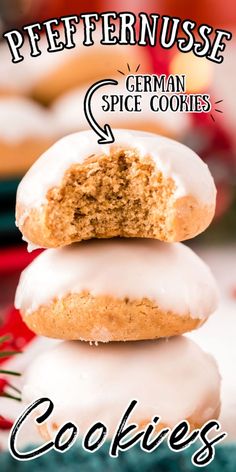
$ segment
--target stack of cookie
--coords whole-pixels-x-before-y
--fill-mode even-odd
[[[159,415],[166,426],[187,418],[192,426],[199,426],[209,419],[218,415],[220,404],[220,380],[218,371],[213,359],[185,337],[177,336],[200,326],[217,307],[217,288],[210,270],[194,252],[178,241],[193,238],[208,226],[214,215],[216,190],[208,168],[195,153],[183,145],[164,137],[140,132],[115,130],[115,143],[101,145],[92,131],[81,132],[65,137],[50,148],[31,168],[21,182],[17,194],[16,217],[18,226],[32,249],[36,247],[48,248],[22,273],[16,295],[16,303],[27,325],[37,334],[69,341],[61,343],[55,348],[39,357],[31,366],[25,380],[24,397],[28,402],[46,395],[54,401],[55,407],[53,418],[46,426],[47,435],[51,436],[65,419],[77,421],[82,430],[98,419],[104,421],[112,432],[129,401],[135,397],[141,402],[135,418],[139,425],[146,424],[154,413]],[[157,338],[170,338],[168,342]]]

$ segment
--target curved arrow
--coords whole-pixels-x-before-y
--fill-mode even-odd
[[[98,141],[99,144],[105,144],[114,143],[115,139],[109,124],[105,124],[103,129],[100,125],[96,122],[92,113],[91,104],[91,100],[93,95],[96,90],[102,86],[107,85],[117,85],[118,81],[111,79],[105,79],[97,82],[90,87],[87,91],[85,95],[84,102],[84,111],[86,118],[88,122],[91,127],[100,138]]]

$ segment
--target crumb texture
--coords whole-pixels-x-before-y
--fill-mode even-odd
[[[130,237],[145,237],[166,240],[170,239],[172,230],[170,210],[173,205],[174,182],[163,178],[162,174],[158,172],[151,158],[140,159],[133,150],[118,150],[110,156],[91,157],[83,164],[72,166],[67,172],[61,187],[52,189],[48,195],[49,203],[46,216],[46,223],[51,232],[63,245],[79,240],[94,238],[108,238],[117,236]]]
[[[173,179],[164,177],[150,156],[140,156],[137,150],[114,146],[110,155],[91,155],[81,164],[75,164],[69,167],[66,171],[61,185],[50,189],[47,194],[47,204],[39,208],[32,209],[20,228],[25,238],[36,245],[43,247],[59,247],[83,240],[95,238],[129,237],[152,238],[168,242],[180,241],[194,237],[201,232],[209,225],[214,213],[214,207],[203,206],[192,196],[186,196],[176,199],[175,194],[176,187]],[[17,205],[17,220],[28,210]]]

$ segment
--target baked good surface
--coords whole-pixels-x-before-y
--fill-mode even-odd
[[[56,143],[37,160],[22,180],[17,190],[16,220],[25,240],[41,247],[61,247],[77,241],[94,238],[110,238],[115,236],[153,238],[169,242],[185,240],[193,237],[202,232],[210,223],[214,215],[216,194],[214,182],[207,166],[193,151],[178,142],[158,135],[136,131],[114,130],[115,144],[97,144],[97,135],[92,131],[84,131],[67,136]]]
[[[54,402],[54,411],[45,424],[48,435],[53,437],[58,428],[67,421],[73,421],[79,428],[80,432],[84,432],[96,421],[103,421],[108,428],[109,435],[113,434],[130,402],[134,399],[138,400],[138,404],[130,417],[128,423],[134,422],[141,427],[150,422],[155,415],[161,416],[160,423],[173,428],[179,421],[187,419],[192,426],[199,427],[210,419],[218,417],[220,406],[220,376],[213,357],[201,350],[193,341],[181,336],[165,340],[128,343],[111,343],[97,346],[77,341],[60,343],[49,351],[43,353],[34,359],[25,375],[23,383],[23,401],[29,403],[42,397],[49,397]]]
[[[49,112],[42,107],[31,100],[20,97],[0,97],[0,104],[0,177],[16,176],[24,174],[34,162],[40,154],[50,147],[56,139],[57,132],[53,124],[53,119]]]
[[[62,339],[77,339],[103,342],[148,339],[177,335],[191,330],[202,324],[217,307],[218,295],[215,282],[209,268],[191,249],[180,243],[167,244],[154,240],[112,239],[88,241],[60,249],[49,249],[40,254],[22,273],[17,290],[15,304],[20,311],[27,325],[37,334]]]

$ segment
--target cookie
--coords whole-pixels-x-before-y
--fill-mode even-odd
[[[178,335],[200,326],[217,307],[218,297],[215,281],[208,267],[191,249],[180,243],[167,244],[152,240],[111,239],[106,241],[96,240],[73,245],[62,249],[49,249],[40,254],[22,273],[17,290],[15,304],[20,311],[27,326],[37,334],[58,339],[96,341],[105,342],[150,339]]]
[[[127,63],[129,63],[130,68],[134,71],[140,62],[142,65],[142,71],[146,73],[152,72],[151,60],[148,54],[141,47],[135,46],[120,46],[119,44],[107,45],[102,45],[97,40],[92,47],[88,47],[81,45],[73,49],[61,51],[56,54],[49,54],[45,53],[40,56],[39,64],[41,68],[38,80],[34,82],[31,93],[34,98],[43,103],[48,104],[52,102],[65,92],[78,86],[83,85],[89,82],[91,84],[99,80],[104,80],[115,74],[119,75],[116,69],[120,69],[127,73]],[[49,56],[57,56],[56,60]],[[48,62],[51,61],[51,66]]]
[[[1,59],[0,66],[0,98],[5,97],[26,95],[29,87],[30,75],[26,61],[23,61],[17,64],[13,63],[10,50],[6,42],[1,41],[0,46],[0,55]],[[35,58],[31,58],[33,64]],[[27,47],[27,51],[29,55],[29,50]]]
[[[41,432],[44,437],[54,437],[58,428],[67,421],[73,421],[79,428],[80,434],[85,432],[94,422],[101,421],[108,427],[109,435],[113,434],[130,402],[134,399],[138,400],[138,404],[131,415],[128,423],[134,422],[142,428],[149,423],[155,415],[160,416],[162,425],[173,427],[180,421],[188,420],[193,429],[201,426],[210,419],[217,419],[220,409],[220,376],[214,359],[199,348],[197,344],[185,337],[176,337],[169,340],[149,341],[133,343],[110,343],[105,345],[91,346],[87,343],[79,342],[63,342],[38,356],[30,365],[23,380],[23,400],[27,404],[42,397],[47,397],[54,402],[54,410],[50,417],[42,427]],[[42,413],[46,411],[44,404]]]
[[[152,60],[149,53],[143,47],[135,46],[114,44],[108,45],[101,45],[100,41],[102,37],[102,31],[98,24],[96,30],[92,35],[94,43],[92,46],[84,46],[83,41],[84,32],[82,25],[79,25],[77,34],[74,38],[75,42],[75,47],[71,48],[66,48],[53,53],[48,52],[48,43],[46,35],[41,35],[39,45],[41,55],[32,58],[29,43],[26,39],[20,51],[25,60],[17,63],[17,74],[16,71],[16,64],[12,63],[12,57],[8,45],[4,43],[0,45],[0,55],[1,59],[0,70],[0,96],[16,94],[29,96],[42,103],[48,105],[56,99],[62,94],[76,87],[80,86],[89,82],[90,85],[98,80],[103,80],[109,78],[115,74],[118,78],[121,77],[119,70],[124,74],[134,73],[138,65],[140,64],[139,72],[147,74],[153,72]],[[59,27],[59,33],[63,36],[63,32]]]
[[[30,100],[19,97],[2,97],[0,100],[0,153],[1,157],[0,162],[0,177],[22,176],[34,162],[40,154],[53,144],[56,139],[56,132],[49,112],[44,109],[39,105]]]
[[[216,190],[213,179],[206,164],[189,148],[175,141],[158,135],[136,131],[114,130],[115,144],[98,144],[96,134],[92,131],[84,131],[67,136],[60,140],[41,156],[25,176],[18,187],[16,209],[16,220],[25,240],[39,247],[58,247],[67,245],[73,242],[94,238],[129,237],[153,238],[170,242],[192,238],[206,229],[213,217],[215,209]]]
[[[107,123],[109,115],[109,125],[113,128],[118,128],[138,130],[160,134],[175,139],[179,139],[188,133],[190,126],[190,118],[188,114],[168,111],[164,113],[154,113],[150,108],[150,103],[152,95],[150,92],[139,92],[139,100],[141,104],[142,112],[135,111],[135,105],[134,94],[126,91],[125,80],[119,80],[118,85],[104,85],[96,90],[96,95],[92,99],[91,106],[95,120],[103,127]],[[87,86],[74,89],[59,97],[54,103],[52,109],[58,128],[58,132],[63,136],[88,128],[88,123],[84,113],[84,97],[90,85],[88,83]],[[117,99],[111,97],[114,95],[120,97],[120,106],[111,103]],[[108,102],[113,111],[107,111]],[[102,98],[107,96],[106,101]],[[128,105],[129,111],[125,110]]]

